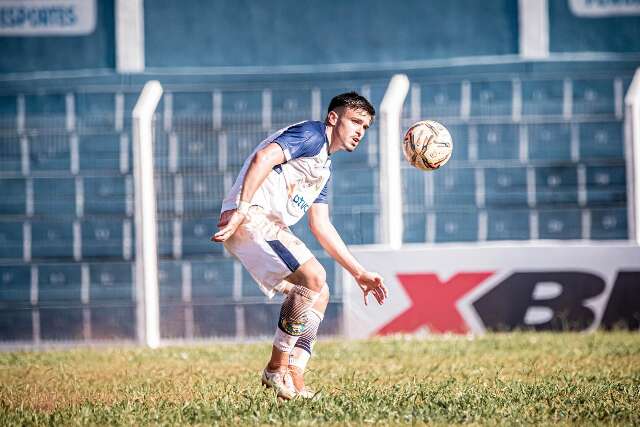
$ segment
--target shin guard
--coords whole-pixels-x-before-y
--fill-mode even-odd
[[[320,294],[301,286],[296,285],[291,289],[282,305],[279,318],[278,325],[274,339],[274,346],[281,351],[290,353],[300,336],[303,335],[308,325],[309,312]]]

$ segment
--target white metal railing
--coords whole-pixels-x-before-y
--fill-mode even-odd
[[[634,77],[625,97],[625,122],[624,126],[625,132],[625,153],[627,176],[627,190],[628,224],[629,236],[630,240],[640,244],[640,131],[640,68],[638,68],[635,73]]]

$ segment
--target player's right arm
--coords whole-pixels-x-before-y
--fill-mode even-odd
[[[270,143],[255,154],[250,164],[244,177],[238,208],[226,211],[221,214],[218,225],[218,232],[210,239],[217,242],[223,242],[233,235],[237,228],[246,219],[246,209],[258,189],[274,167],[286,161],[285,155],[280,145],[276,143]]]

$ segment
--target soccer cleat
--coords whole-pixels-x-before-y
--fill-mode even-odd
[[[312,399],[318,395],[320,394],[313,391],[313,390],[305,386],[301,389],[297,390],[297,394],[300,398],[305,399]]]
[[[273,388],[276,392],[278,397],[287,400],[291,400],[297,396],[290,374],[287,372],[281,372],[279,371],[271,372],[266,369],[263,372],[261,381],[264,386],[268,388]]]

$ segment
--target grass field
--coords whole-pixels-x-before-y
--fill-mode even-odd
[[[322,341],[317,345],[307,382],[322,394],[310,401],[281,402],[259,385],[259,375],[269,351],[269,343],[240,345],[224,344],[165,348],[154,351],[131,347],[0,353],[0,425],[47,424],[258,424],[277,423],[300,424],[396,424],[401,423],[474,424],[605,424],[640,425],[640,337],[639,333],[615,332],[588,334],[544,334],[524,333],[487,335],[479,338],[451,337],[424,339],[391,338],[357,342]]]

